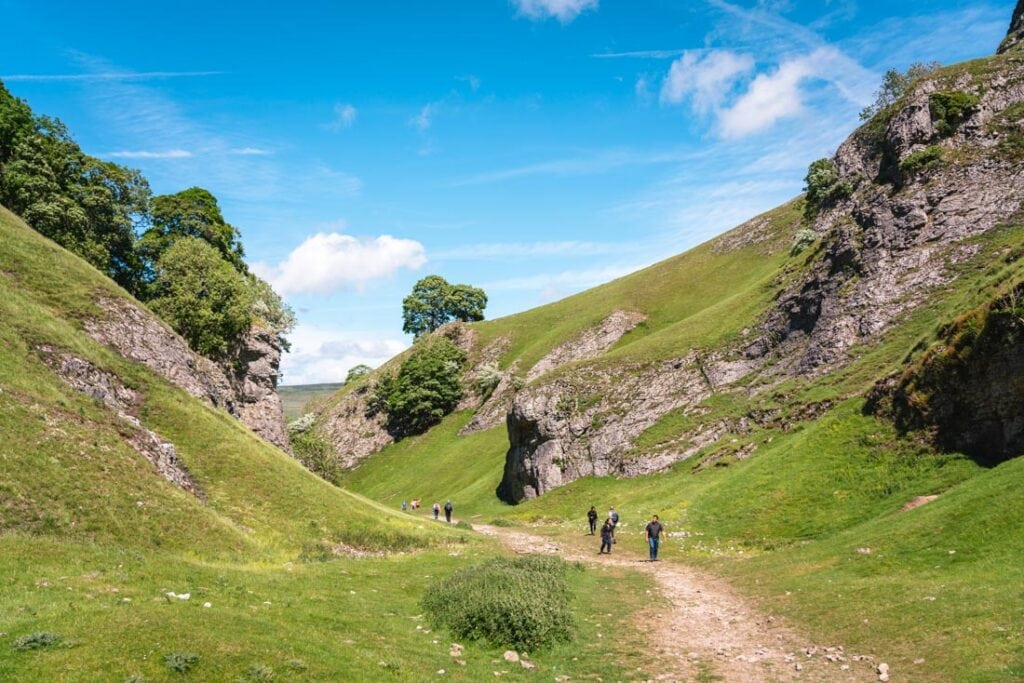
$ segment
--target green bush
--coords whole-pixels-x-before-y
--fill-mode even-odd
[[[980,102],[980,97],[961,91],[946,91],[932,93],[929,98],[931,114],[933,119],[936,123],[936,129],[942,137],[946,137],[954,133],[957,128],[968,118]]]
[[[176,673],[187,673],[199,662],[199,656],[191,652],[172,652],[164,655],[164,663],[167,668]]]
[[[888,70],[884,76],[882,84],[876,93],[874,102],[861,111],[860,118],[864,121],[869,121],[881,113],[892,108],[910,89],[914,83],[934,73],[941,65],[935,61],[930,63],[914,63],[904,72],[894,69]]]
[[[36,632],[17,638],[13,643],[14,649],[23,651],[30,650],[42,649],[54,646],[61,642],[61,636],[55,633],[47,632]]]
[[[931,146],[921,150],[915,151],[902,160],[899,165],[902,172],[906,174],[915,174],[933,167],[939,164],[943,160],[944,152],[944,148],[937,146]]]
[[[841,179],[837,168],[831,159],[819,159],[810,165],[805,181],[806,202],[805,207],[805,217],[809,220],[813,220],[820,210],[831,204],[848,197],[852,194],[853,188],[849,183]]]
[[[567,575],[572,566],[555,557],[531,555],[514,558],[499,558],[461,570],[429,586],[422,600],[424,610],[435,627],[447,627],[460,639],[485,641],[493,646],[532,650],[571,640],[574,619],[570,608],[571,596]]]
[[[329,482],[337,484],[340,479],[342,471],[330,445],[317,433],[310,428],[303,431],[290,431],[292,451],[296,459],[312,472]]]
[[[456,407],[463,394],[459,376],[466,358],[465,353],[444,336],[435,338],[425,338],[416,343],[412,352],[404,361],[396,374],[384,375],[379,380],[370,404],[371,411],[384,411],[388,417],[387,425],[389,433],[397,439],[422,433],[439,422]]]

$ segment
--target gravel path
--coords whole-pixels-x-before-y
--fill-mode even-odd
[[[874,657],[847,654],[841,645],[813,646],[795,631],[756,611],[722,581],[694,568],[672,562],[651,563],[635,555],[619,552],[603,556],[572,544],[565,544],[521,529],[473,524],[475,530],[499,540],[512,552],[554,554],[591,565],[613,565],[647,573],[653,580],[665,602],[654,605],[654,620],[641,626],[650,633],[650,651],[658,654],[655,681],[721,680],[730,683],[773,681],[880,681]]]

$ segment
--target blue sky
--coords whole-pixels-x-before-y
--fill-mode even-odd
[[[684,250],[798,194],[808,162],[831,153],[853,127],[886,68],[933,60],[948,63],[992,53],[1005,33],[1015,0],[882,2],[862,0],[494,0],[265,3],[0,2],[5,38],[0,44],[0,79],[38,112],[61,117],[88,152],[142,169],[158,194],[201,185],[219,196],[226,218],[241,229],[250,264],[280,289],[300,315],[291,353],[283,362],[285,384],[340,380],[354,363],[379,364],[410,342],[401,333],[401,300],[418,278],[433,273],[486,288],[489,318],[505,315],[571,294]]]

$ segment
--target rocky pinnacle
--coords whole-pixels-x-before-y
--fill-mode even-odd
[[[1004,53],[1020,45],[1024,37],[1024,0],[1019,0],[1013,15],[1010,28],[1006,37],[998,49],[998,53]]]

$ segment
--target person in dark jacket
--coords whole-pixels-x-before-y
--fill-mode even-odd
[[[589,535],[595,535],[597,525],[598,515],[594,506],[592,506],[587,514],[589,526]]]
[[[601,528],[601,548],[599,554],[610,554],[612,549],[614,530],[614,525],[612,522],[611,518],[608,518]]]
[[[659,520],[658,515],[653,515],[650,523],[646,526],[645,533],[646,540],[648,540],[650,561],[654,562],[658,561],[658,553],[660,541],[660,535],[665,530]]]
[[[447,523],[451,524],[451,520],[453,509],[453,505],[451,501],[447,500],[444,506],[444,510]]]

